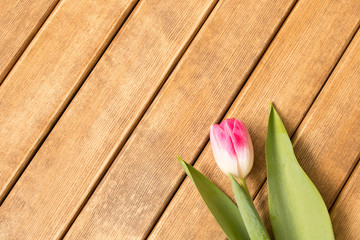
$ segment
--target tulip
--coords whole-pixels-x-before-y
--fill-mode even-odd
[[[241,179],[245,178],[250,171],[253,165],[254,159],[254,155],[252,142],[249,134],[245,125],[240,121],[236,119],[232,118],[233,119],[227,119],[219,124],[215,124],[210,127],[210,140],[214,156],[215,159],[220,169],[226,174],[230,174]]]

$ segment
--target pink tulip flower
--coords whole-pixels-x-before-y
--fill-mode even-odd
[[[220,169],[226,174],[230,173],[234,176],[240,178],[245,178],[250,171],[253,165],[254,159],[254,155],[252,142],[249,134],[245,125],[240,121],[236,119],[232,118],[233,119],[227,119],[219,124],[215,124],[210,127],[210,139],[213,152],[216,161]]]

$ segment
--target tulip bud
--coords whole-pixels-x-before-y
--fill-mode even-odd
[[[242,122],[236,119],[232,118],[233,119],[227,119],[220,124],[215,124],[210,127],[210,139],[213,152],[216,161],[220,169],[226,174],[230,173],[234,176],[239,178],[243,178],[247,176],[251,169],[253,165],[254,157],[253,147],[251,139],[246,127]]]

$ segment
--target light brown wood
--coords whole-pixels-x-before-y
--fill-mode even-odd
[[[185,174],[174,157],[179,154],[198,168],[223,188],[226,193],[232,195],[228,178],[215,166],[207,136],[209,124],[220,121],[295,1],[279,0],[245,1],[221,0],[202,28],[202,24],[215,6],[217,0],[194,1],[188,0],[176,1],[141,0],[104,55],[103,52],[135,4],[136,0],[85,1],[61,0],[32,42],[27,46],[55,4],[54,0],[12,1],[5,0],[0,5],[0,82],[23,52],[27,48],[0,89],[0,202],[41,144],[90,71],[92,72],[0,208],[0,239],[60,239],[69,230],[66,239],[142,239],[150,235],[149,239],[223,239],[224,235],[203,203],[188,177],[173,198]],[[343,185],[346,184],[331,210],[336,237],[340,239],[355,239],[359,234],[359,165],[352,171],[360,155],[360,104],[360,63],[360,32],[354,39],[324,87],[324,83],[359,25],[360,0],[299,1],[284,25],[235,101],[226,116],[241,118],[248,124],[256,149],[256,165],[248,180],[253,197],[259,191],[256,203],[268,227],[267,185],[260,186],[265,181],[264,148],[269,101],[274,101],[290,132],[301,164],[323,194],[327,205],[331,206]],[[98,187],[98,183],[115,158],[115,162]],[[191,42],[201,26],[200,33]],[[99,63],[92,69],[101,55]]]
[[[0,2],[0,78],[0,86],[5,77],[36,33],[47,17],[56,5],[59,0],[39,0],[35,1],[31,0],[4,0]]]
[[[214,0],[200,1],[185,0],[181,1],[173,0],[169,1],[145,0],[138,4],[71,103],[51,132],[0,208],[0,239],[50,239],[59,238],[64,234],[103,173],[114,158],[122,144],[146,109],[156,93],[215,4]],[[107,6],[120,14],[115,5],[121,6],[121,2],[107,2]],[[97,9],[77,9],[87,15]],[[135,170],[127,169],[128,173]],[[96,4],[90,0],[89,4]],[[144,162],[146,158],[138,160]],[[64,68],[71,69],[69,65]]]
[[[324,200],[328,208],[332,205],[334,201],[355,165],[358,159],[360,152],[360,105],[355,103],[360,103],[360,31],[358,31],[352,42],[310,110],[294,135],[293,139],[294,151],[300,164],[318,189]],[[266,183],[262,188],[255,200],[255,204],[266,225],[269,230],[271,229],[268,206],[268,197]]]
[[[291,2],[281,0],[260,2],[231,0],[233,1],[220,1],[155,99],[118,155],[110,169],[66,235],[65,239],[142,239],[146,237],[177,187],[184,174],[176,159],[177,154],[190,161],[194,160],[206,142],[210,124],[219,120],[226,109],[230,104],[276,30],[291,7]],[[183,234],[177,237],[187,238]],[[263,24],[257,23],[261,18]]]
[[[255,152],[255,167],[246,179],[253,197],[266,178],[264,148],[268,116],[269,102],[273,101],[290,135],[294,132],[308,110],[317,94],[358,27],[360,1],[353,1],[351,5],[346,1],[335,1],[299,1],[253,73],[228,112],[226,118],[235,117],[243,120],[248,127],[253,141]],[[155,227],[148,239],[220,239],[225,237],[191,182],[186,178]],[[195,167],[201,171],[225,191],[228,195],[232,196],[231,184],[227,176],[219,170],[213,158],[210,145],[208,144],[196,162]],[[191,162],[191,158],[184,153],[184,159]]]
[[[357,165],[336,201],[330,213],[332,221],[336,239],[339,240],[357,239],[360,235],[359,222],[360,224],[360,164],[358,163]]]
[[[123,1],[119,0],[110,0],[105,4],[101,1],[93,1],[81,0],[77,1],[63,0],[59,4],[21,57],[0,88],[0,202],[2,201],[52,126],[90,70],[135,3],[134,0]]]

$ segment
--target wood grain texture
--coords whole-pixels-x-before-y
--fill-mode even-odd
[[[115,156],[123,143],[157,91],[214,5],[214,1],[173,0],[169,1],[145,0],[138,4],[94,69],[26,169],[0,208],[0,239],[53,239],[62,237],[104,172]],[[109,3],[108,7],[114,7]]]
[[[330,212],[336,239],[343,240],[354,239],[358,239],[360,235],[359,222],[360,224],[360,164],[358,163],[346,184],[340,194]]]
[[[78,0],[80,1],[62,0],[59,4],[21,57],[0,88],[0,201],[2,201],[53,125],[103,51],[107,44],[113,36],[135,3],[134,0],[130,1],[112,0],[103,5],[101,1]]]
[[[223,114],[226,106],[229,106],[284,17],[288,12],[291,6],[291,2],[282,0],[257,2],[251,1],[220,1],[198,34],[145,114],[124,146],[100,184],[85,206],[65,237],[67,239],[142,239],[146,237],[177,187],[184,175],[176,159],[177,154],[193,162],[207,140],[207,136],[210,124],[218,120]],[[263,24],[257,23],[261,18]]]
[[[2,0],[0,3],[0,77],[0,85],[10,70],[43,23],[58,2],[58,0],[40,0],[36,1],[28,0]]]
[[[300,164],[318,189],[324,200],[328,208],[332,205],[334,201],[354,167],[360,155],[360,105],[354,103],[360,103],[360,34],[359,30],[352,42],[308,113],[296,132],[293,137],[294,152]],[[268,206],[268,198],[267,187],[265,183],[255,200],[255,204],[268,229],[271,230]],[[349,225],[357,224],[348,222]]]
[[[291,136],[301,121],[347,45],[357,29],[359,20],[359,1],[355,1],[351,4],[347,1],[339,1],[335,2],[330,0],[325,2],[311,1],[302,1],[298,2],[256,68],[230,109],[225,118],[235,117],[243,120],[248,127],[253,141],[255,152],[255,162],[253,170],[246,179],[253,197],[265,180],[266,176],[264,147],[265,143],[269,106],[269,102],[273,101]],[[148,239],[217,239],[226,237],[211,215],[190,180],[186,178],[158,222]],[[228,178],[218,168],[213,158],[210,145],[208,144],[196,162],[195,167],[201,171],[225,191],[228,195],[232,196],[231,184]],[[191,160],[186,155],[183,160]]]

